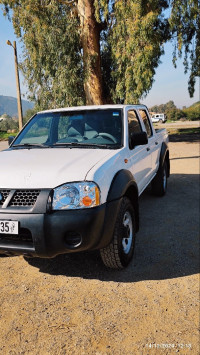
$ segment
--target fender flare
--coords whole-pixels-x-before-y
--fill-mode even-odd
[[[114,177],[112,181],[108,192],[107,201],[108,202],[118,199],[122,197],[126,194],[126,192],[130,186],[134,186],[138,194],[138,189],[137,184],[131,172],[127,170],[123,169],[119,171],[118,171]]]
[[[131,201],[133,205],[135,211],[136,227],[136,231],[140,230],[139,229],[139,196],[137,184],[132,174],[129,170],[121,169],[123,170],[118,171],[114,177],[111,183],[107,198],[107,203],[109,206],[109,202],[113,201],[118,200],[125,196],[129,198]]]

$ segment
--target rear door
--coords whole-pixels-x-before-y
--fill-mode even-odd
[[[158,166],[159,158],[159,152],[160,148],[157,136],[153,130],[147,110],[143,109],[140,109],[139,112],[141,118],[142,118],[148,138],[148,149],[151,161],[151,170],[149,175],[148,176],[149,180],[154,176]]]
[[[145,188],[148,184],[149,180],[149,176],[151,173],[152,168],[151,165],[151,157],[150,153],[149,144],[141,146],[137,146],[132,149],[131,148],[130,143],[129,145],[130,167],[130,169],[137,183],[139,191],[140,194]],[[127,112],[128,122],[128,131],[129,143],[130,141],[131,135],[135,133],[139,133],[143,131],[137,112],[133,109],[132,109]]]

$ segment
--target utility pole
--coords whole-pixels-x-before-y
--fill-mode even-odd
[[[8,40],[7,39],[7,44],[13,47],[14,51],[15,65],[15,73],[16,79],[17,97],[18,112],[19,126],[19,130],[21,130],[23,126],[22,106],[21,97],[20,85],[19,76],[18,64],[17,53],[16,41],[13,41],[13,46],[12,43]]]

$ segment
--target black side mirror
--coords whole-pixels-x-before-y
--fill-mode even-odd
[[[136,146],[140,145],[144,145],[148,144],[148,140],[147,133],[145,132],[141,132],[139,133],[134,133],[131,135],[130,144],[130,148],[132,149]]]
[[[9,147],[13,141],[15,137],[13,136],[9,136],[8,139],[8,141]]]

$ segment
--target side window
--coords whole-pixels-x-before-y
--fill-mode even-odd
[[[128,128],[129,136],[129,140],[130,142],[130,137],[131,137],[133,133],[138,133],[142,132],[141,126],[139,120],[135,111],[134,110],[130,110],[129,112],[128,110]]]
[[[149,119],[145,110],[139,110],[140,115],[144,123],[146,130],[148,138],[152,136],[152,131],[151,126],[149,120]]]
[[[128,124],[129,136],[134,133],[140,133],[142,131],[139,120],[135,111],[131,110],[132,111],[128,111]]]

